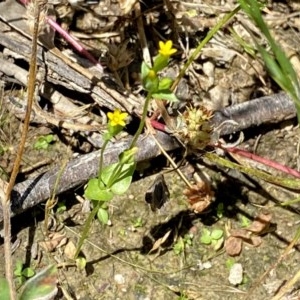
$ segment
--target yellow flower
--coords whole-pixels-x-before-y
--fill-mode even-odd
[[[125,120],[127,118],[128,114],[124,112],[123,113],[118,109],[117,109],[112,113],[113,112],[108,112],[107,115],[111,126],[115,126],[119,125],[123,127],[126,125]]]
[[[163,41],[159,41],[159,53],[164,56],[168,56],[168,57],[172,55],[178,51],[174,48],[172,48],[173,44],[174,43],[170,40],[168,40],[168,42],[167,40],[165,44]]]

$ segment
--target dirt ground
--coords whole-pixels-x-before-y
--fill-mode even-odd
[[[84,270],[78,270],[69,256],[69,245],[77,243],[88,214],[87,203],[83,198],[83,185],[59,195],[58,204],[65,204],[65,210],[53,209],[50,231],[57,234],[52,240],[53,251],[48,252],[43,248],[45,237],[43,225],[45,205],[41,205],[13,218],[13,238],[15,242],[14,262],[20,261],[37,271],[50,264],[59,264],[59,292],[55,299],[138,299],[271,299],[285,282],[292,278],[299,270],[299,243],[292,248],[279,264],[274,266],[295,236],[299,227],[299,203],[283,206],[279,204],[298,198],[300,194],[242,174],[238,172],[211,164],[198,153],[185,157],[182,151],[173,151],[172,156],[178,160],[183,157],[182,172],[192,181],[196,173],[210,182],[214,194],[208,209],[198,215],[190,209],[183,191],[186,187],[175,171],[171,169],[165,158],[161,157],[140,164],[133,183],[126,194],[113,199],[109,206],[111,224],[104,226],[95,221],[81,251],[88,262]],[[232,28],[249,43],[253,43],[244,25],[251,25],[240,12],[235,19],[217,33],[194,62],[179,86],[177,94],[180,99],[180,106],[203,104],[215,110],[265,95],[276,93],[280,90],[269,77],[259,58],[246,53],[234,38]],[[134,1],[112,1],[104,0],[85,9],[75,8],[66,3],[54,5],[57,20],[72,33],[106,64],[107,71],[124,87],[138,93],[140,85],[139,71],[142,53],[133,5]],[[172,39],[181,52],[173,60],[168,71],[169,75],[176,74],[188,56],[222,16],[236,6],[236,1],[141,1],[145,33],[150,52],[155,53],[159,39]],[[66,133],[49,127],[32,125],[30,130],[19,181],[51,168],[72,155],[93,150],[92,146],[84,147],[78,142],[69,146],[72,140]],[[244,141],[239,147],[281,163],[295,169],[299,169],[299,130],[295,119],[278,124],[246,129]],[[296,1],[269,1],[264,10],[265,18],[275,38],[288,53],[299,75],[299,14],[300,4]],[[12,114],[8,121],[1,123],[1,154],[0,165],[4,175],[10,172],[20,131],[20,121]],[[232,257],[225,248],[232,229],[242,229],[254,223],[258,216],[270,216],[266,227],[251,235],[260,241],[254,245],[248,239],[243,240],[241,251]],[[145,194],[159,173],[163,173],[170,193],[169,199],[161,209],[153,212],[145,200]],[[34,150],[33,146],[38,136],[53,133],[56,139],[47,150]],[[282,299],[300,299],[299,282],[295,282]],[[204,233],[222,230],[222,235],[209,244],[203,241]],[[0,274],[4,274],[4,259],[3,254],[0,259]],[[231,274],[234,265],[242,268],[241,272]],[[2,116],[9,114],[5,107],[1,107]],[[0,253],[3,253],[3,240],[0,239]],[[61,47],[68,47],[61,40],[57,40]],[[261,276],[268,270],[268,274],[262,280]],[[232,142],[229,136],[225,142]],[[46,162],[35,167],[41,161]],[[236,282],[231,277],[237,277]]]

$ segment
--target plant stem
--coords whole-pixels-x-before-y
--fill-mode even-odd
[[[100,184],[101,180],[101,174],[103,167],[103,162],[104,152],[106,147],[109,142],[109,140],[105,140],[102,146],[100,153],[99,169],[98,172],[98,184]]]
[[[146,97],[143,109],[143,112],[140,124],[139,125],[138,129],[135,134],[129,148],[130,149],[134,147],[137,141],[137,140],[141,133],[144,127],[146,117],[147,117],[148,108],[150,101],[152,97],[152,93],[148,92],[147,97]]]
[[[196,49],[189,58],[180,72],[173,84],[171,88],[172,92],[178,84],[181,79],[185,75],[186,71],[190,65],[195,59],[198,56],[202,49],[208,42],[217,32],[221,27],[225,24],[240,10],[240,6],[237,6],[234,10],[227,14],[212,28],[201,42],[197,47]]]
[[[89,215],[87,220],[86,220],[82,235],[81,236],[77,247],[76,252],[74,256],[74,260],[75,259],[77,258],[79,254],[84,241],[86,238],[89,232],[91,226],[91,222],[92,222],[102,203],[101,201],[98,201],[96,206],[94,207],[92,211]]]
[[[13,187],[15,183],[16,178],[18,174],[23,154],[29,126],[32,107],[35,90],[35,84],[37,67],[36,63],[37,49],[37,41],[39,29],[40,14],[41,10],[45,3],[40,3],[36,0],[34,4],[34,25],[32,35],[32,45],[30,63],[28,84],[27,95],[27,105],[26,112],[24,120],[23,128],[18,148],[16,157],[13,168],[8,185],[5,192],[5,197],[2,202],[3,202],[4,238],[5,266],[6,279],[7,279],[10,291],[10,300],[16,300],[16,293],[13,280],[12,258],[11,247],[11,233],[10,210],[10,198]]]

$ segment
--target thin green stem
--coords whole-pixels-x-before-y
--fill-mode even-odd
[[[92,222],[102,203],[100,200],[95,207],[94,207],[92,211],[89,215],[87,220],[86,220],[82,235],[81,236],[77,247],[76,252],[74,256],[74,258],[75,260],[78,256],[81,250],[81,248],[83,244],[85,239],[86,239],[90,229],[91,225]]]
[[[98,173],[98,183],[102,182],[101,181],[101,173],[103,168],[104,152],[106,147],[109,142],[109,140],[105,140],[101,149],[100,154],[99,168]]]
[[[240,10],[240,6],[237,6],[234,10],[227,14],[210,30],[206,36],[202,41],[197,47],[183,67],[180,72],[173,84],[171,88],[172,92],[178,84],[181,79],[185,75],[186,71],[190,65],[196,58],[199,54],[203,48],[208,42],[217,32],[221,27],[225,24]]]
[[[148,108],[150,101],[152,97],[152,93],[148,92],[143,109],[143,112],[140,124],[139,125],[138,129],[135,134],[132,141],[130,146],[129,149],[132,149],[135,145],[137,141],[137,140],[141,133],[144,127],[145,121],[147,116]]]

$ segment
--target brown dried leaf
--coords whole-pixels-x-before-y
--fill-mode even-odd
[[[188,197],[188,201],[195,213],[201,213],[211,204],[214,193],[211,189],[210,185],[203,181],[199,181],[196,185],[192,185],[192,187],[187,189],[183,191],[183,194],[187,196]]]
[[[262,238],[259,236],[253,235],[250,240],[250,244],[255,247],[257,247],[261,245],[262,243]]]
[[[265,233],[268,229],[269,228],[272,217],[273,216],[269,213],[262,213],[257,216],[253,222],[247,229],[247,230],[257,234],[261,234]]]
[[[74,259],[74,258],[76,251],[76,247],[72,241],[70,240],[66,245],[64,251],[65,256],[70,259]]]
[[[161,238],[160,238],[156,241],[155,242],[152,248],[149,252],[149,254],[154,251],[158,249],[168,238],[171,232],[171,230],[170,230]]]
[[[251,233],[248,231],[244,229],[234,229],[230,230],[230,236],[237,237],[235,238],[240,238],[244,240],[249,240],[251,236]]]
[[[225,250],[228,255],[232,256],[236,256],[240,254],[242,249],[242,240],[239,238],[235,238],[237,237],[230,236],[225,242]]]
[[[66,244],[68,240],[65,236],[66,235],[58,232],[54,233],[52,233],[49,235],[49,239],[45,241],[39,242],[39,245],[47,251],[50,252],[54,251],[55,249],[60,247]]]

